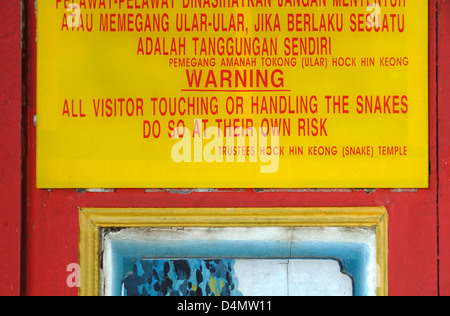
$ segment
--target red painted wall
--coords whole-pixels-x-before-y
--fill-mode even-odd
[[[450,197],[449,193],[450,181],[450,134],[449,129],[450,115],[450,111],[449,107],[450,103],[450,61],[449,56],[450,44],[450,23],[449,19],[450,9],[450,3],[447,1],[439,1],[437,18],[439,27],[438,35],[439,39],[438,44],[438,82],[438,102],[439,106],[438,113],[438,129],[439,139],[438,139],[439,185],[438,209],[439,213],[439,240],[440,248],[439,255],[440,277],[439,279],[441,295],[450,296],[450,216],[449,212],[450,208]]]
[[[446,213],[449,204],[448,191],[449,168],[446,163],[449,158],[450,141],[447,125],[449,112],[446,108],[446,94],[450,93],[447,81],[448,45],[443,41],[450,36],[444,14],[450,10],[448,2],[430,2],[430,189],[416,192],[399,192],[388,190],[379,190],[369,193],[362,191],[332,191],[328,192],[272,191],[257,192],[250,190],[181,194],[164,191],[147,193],[143,190],[118,190],[112,193],[84,193],[73,190],[36,190],[35,166],[36,130],[32,120],[36,112],[36,57],[34,0],[27,0],[27,30],[25,36],[28,46],[25,65],[26,73],[27,130],[28,154],[25,158],[27,175],[26,186],[21,188],[27,200],[26,239],[20,245],[20,114],[20,49],[16,42],[20,39],[19,14],[17,2],[0,6],[0,14],[7,16],[9,33],[2,28],[0,57],[14,60],[10,69],[1,68],[1,103],[0,128],[11,126],[3,131],[9,136],[6,140],[2,131],[0,140],[1,158],[0,198],[2,202],[0,224],[10,229],[0,230],[0,250],[3,255],[0,264],[1,271],[11,271],[11,279],[0,283],[0,293],[17,294],[19,289],[20,246],[24,254],[23,259],[25,263],[23,289],[28,295],[77,295],[78,289],[66,287],[66,279],[69,274],[66,270],[68,264],[78,262],[78,207],[320,207],[385,206],[390,214],[389,231],[389,290],[391,295],[435,295],[450,292],[450,217]],[[437,22],[441,27],[438,42],[436,28]],[[3,50],[5,46],[14,51],[10,55]],[[4,165],[3,160],[11,164],[11,170]],[[4,149],[12,150],[11,156],[5,154]],[[11,201],[8,207],[4,208],[4,201]],[[9,112],[3,109],[9,104],[15,105],[8,107]],[[437,57],[439,61],[439,73],[436,64]],[[9,88],[5,89],[2,84],[8,84]],[[441,83],[436,84],[437,75]],[[439,129],[439,147],[437,138]]]
[[[0,8],[0,253],[2,257],[0,261],[0,270],[2,274],[0,278],[0,295],[18,295],[20,291],[20,275],[21,205],[21,174],[22,170],[21,159],[22,146],[21,148],[22,82],[21,65],[22,61],[21,50],[21,6],[19,1],[2,1]]]

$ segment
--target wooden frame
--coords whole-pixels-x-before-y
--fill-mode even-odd
[[[376,293],[380,296],[388,296],[388,217],[387,210],[383,207],[369,207],[365,208],[263,208],[212,209],[200,208],[175,209],[80,209],[80,251],[81,285],[79,292],[79,296],[98,296],[100,292],[100,262],[101,250],[100,229],[105,228],[162,227],[371,227],[376,229],[377,257],[377,263],[379,267],[379,286]]]

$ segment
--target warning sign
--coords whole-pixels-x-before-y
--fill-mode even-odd
[[[428,5],[427,1],[384,0],[138,0],[37,0],[38,29],[37,104],[37,187],[42,188],[384,188],[428,188]]]

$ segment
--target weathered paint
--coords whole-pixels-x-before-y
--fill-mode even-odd
[[[132,272],[134,263],[142,258],[235,258],[237,267],[242,267],[240,259],[247,258],[248,262],[261,263],[260,269],[265,271],[264,259],[285,259],[286,263],[293,262],[301,258],[307,261],[313,259],[327,259],[337,260],[342,268],[342,273],[347,273],[353,280],[354,291],[349,291],[357,296],[370,295],[375,296],[377,292],[377,271],[376,238],[374,229],[357,227],[353,228],[343,227],[268,227],[190,228],[181,228],[148,229],[125,229],[118,232],[110,232],[104,237],[103,266],[103,272],[104,295],[121,295],[121,281],[126,274]],[[279,287],[261,291],[257,293],[255,289],[251,291],[245,287],[238,288],[245,295],[265,295],[288,293],[294,295],[306,291],[308,287],[295,287],[293,283],[289,293],[289,283],[285,278],[285,284],[281,283]],[[258,280],[258,275],[247,273],[248,277],[244,280],[246,284],[258,284],[262,285],[271,279]],[[280,267],[278,272],[273,272],[275,276],[280,274],[285,277],[287,272],[294,272]],[[235,274],[242,281],[241,268]],[[321,267],[320,260],[316,264]],[[343,292],[348,293],[345,286]],[[288,279],[295,280],[294,276]]]
[[[352,279],[347,275],[342,273],[339,262],[335,260],[281,259],[177,259],[173,260],[165,259],[143,259],[135,262],[132,270],[122,281],[122,296],[351,296],[353,292]]]
[[[449,78],[450,68],[449,50],[450,44],[450,22],[448,18],[450,11],[450,3],[447,1],[438,1],[438,10],[437,14],[439,31],[438,47],[439,51],[438,56],[438,78],[439,82],[438,89],[438,116],[439,120],[438,129],[439,137],[438,141],[439,175],[439,198],[438,202],[439,208],[439,249],[439,274],[440,294],[446,296],[450,295],[450,213],[449,215],[450,201],[449,189],[450,187],[450,135],[449,131],[450,113],[449,107],[450,93],[450,76]]]
[[[22,133],[21,129],[22,107],[22,71],[21,22],[21,1],[2,1],[0,8],[0,117],[0,237],[0,253],[4,255],[0,263],[0,269],[2,273],[0,280],[0,295],[19,295],[20,291],[21,247],[21,215],[22,147]]]
[[[122,281],[122,296],[242,296],[242,294],[238,289],[238,278],[235,273],[234,266],[236,262],[234,259],[176,259],[172,260],[164,259],[142,259],[135,262],[132,273],[128,274]]]

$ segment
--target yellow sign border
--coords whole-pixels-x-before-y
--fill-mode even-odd
[[[80,232],[79,239],[79,249],[81,273],[79,293],[80,296],[100,296],[100,277],[101,245],[100,233],[102,228],[170,227],[370,227],[376,229],[376,246],[379,282],[377,290],[377,296],[388,296],[388,214],[385,207],[368,207],[364,208],[174,208],[128,209],[80,208],[79,215]]]

